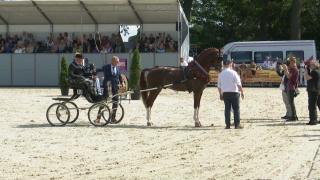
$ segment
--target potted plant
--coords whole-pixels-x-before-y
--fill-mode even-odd
[[[60,67],[59,82],[61,93],[61,95],[66,96],[68,95],[69,91],[69,86],[68,75],[68,71],[67,62],[65,56],[62,56]]]
[[[131,99],[135,100],[139,100],[140,98],[140,92],[139,83],[141,70],[140,55],[139,50],[137,49],[135,49],[133,53],[132,61],[130,69],[129,87],[129,88],[135,93],[131,94]]]

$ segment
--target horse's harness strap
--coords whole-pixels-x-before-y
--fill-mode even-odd
[[[208,75],[208,72],[196,61],[194,61],[198,68],[206,75]]]
[[[203,81],[206,83],[210,82],[209,81],[209,76],[207,71],[196,61],[191,61],[193,62],[189,63],[188,68],[192,73],[195,78]]]

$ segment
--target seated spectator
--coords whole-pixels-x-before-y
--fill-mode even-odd
[[[168,44],[168,46],[166,50],[166,52],[176,52],[177,51],[174,46],[174,42],[172,39]]]
[[[101,48],[103,49],[99,52],[104,53],[113,53],[113,50],[109,42],[108,42]]]
[[[0,44],[4,46],[5,42],[6,42],[4,38],[3,38],[1,34],[0,35]]]
[[[58,47],[57,53],[64,53],[66,48],[66,44],[63,38],[61,39],[60,40]]]
[[[255,60],[252,60],[249,67],[251,71],[253,76],[255,76],[257,68],[257,66],[255,62],[253,61]]]
[[[270,57],[266,57],[266,58],[262,66],[264,69],[270,69],[272,65],[272,62],[270,61]]]
[[[164,44],[165,43],[161,42],[158,47],[157,49],[157,53],[165,53],[165,49]]]
[[[149,46],[147,42],[145,42],[145,43],[140,45],[140,52],[144,53],[148,53],[149,51]]]
[[[25,53],[25,48],[21,45],[17,45],[17,47],[14,51],[14,53],[18,53],[16,54],[21,53]]]
[[[28,42],[26,46],[26,51],[25,49],[26,53],[34,53],[34,45],[33,47],[32,43]]]
[[[149,42],[150,40],[150,44],[154,44],[156,39],[155,38],[152,33],[151,35],[150,33]]]
[[[148,52],[155,52],[155,48],[154,48],[153,44],[149,44],[148,47]]]
[[[46,46],[49,51],[51,51],[55,45],[52,37],[48,37],[47,39]]]
[[[73,53],[81,53],[82,52],[82,48],[80,43],[75,43],[73,47]]]
[[[277,62],[278,61],[275,60],[271,61],[271,62],[270,66],[271,64],[271,69],[275,70],[277,66]]]
[[[0,36],[0,53],[4,53],[4,40],[2,43],[1,38]]]

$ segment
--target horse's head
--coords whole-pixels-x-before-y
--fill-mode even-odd
[[[221,71],[222,67],[223,56],[222,56],[223,54],[221,50],[216,48],[208,48],[201,52],[198,57],[197,60],[206,70],[210,70],[208,69],[213,68],[216,70]]]

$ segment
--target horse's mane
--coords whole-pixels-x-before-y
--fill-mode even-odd
[[[206,54],[209,50],[210,51],[214,50],[219,52],[219,49],[215,48],[207,48],[202,51],[201,52],[196,58],[195,60],[197,60],[202,56],[204,55],[202,54]]]

